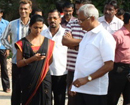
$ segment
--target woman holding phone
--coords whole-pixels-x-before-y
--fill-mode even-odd
[[[17,65],[21,71],[20,79],[21,81],[21,92],[22,96],[21,101],[22,105],[51,105],[51,81],[50,74],[48,70],[49,69],[49,65],[51,62],[52,55],[54,44],[55,43],[51,40],[45,37],[40,34],[41,33],[44,22],[43,17],[39,15],[35,15],[31,18],[30,23],[30,30],[28,35],[17,42],[16,41],[15,46],[17,50]]]

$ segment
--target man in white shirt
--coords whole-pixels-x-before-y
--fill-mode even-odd
[[[80,7],[78,16],[79,22],[82,28],[87,31],[87,32],[81,41],[79,47],[79,52],[77,57],[75,70],[73,83],[72,86],[71,95],[77,94],[76,100],[75,100],[77,103],[77,105],[107,105],[107,99],[106,94],[107,96],[108,82],[108,72],[113,69],[113,65],[115,50],[115,41],[112,35],[106,30],[103,27],[98,21],[99,12],[98,11],[93,4],[87,4]]]
[[[113,0],[111,1],[109,1],[105,3],[104,12],[104,16],[100,17],[99,20],[99,21],[103,26],[106,30],[112,34],[123,26],[124,22],[123,24],[123,21],[116,17],[115,14],[117,13],[118,7],[117,2]]]
[[[32,10],[32,2],[29,0],[20,0],[19,5],[20,3],[19,10],[20,18],[15,20],[11,21],[7,27],[2,35],[1,40],[3,45],[8,49],[12,50],[13,55],[12,60],[12,90],[11,105],[20,105],[20,101],[21,97],[20,82],[19,78],[20,76],[20,71],[17,66],[16,63],[16,50],[14,46],[14,42],[15,43],[19,40],[27,35],[28,33],[30,18],[29,16]],[[12,40],[11,38],[12,41],[12,44],[9,43],[7,38],[8,38],[9,35],[13,35],[11,36]]]
[[[67,56],[67,65],[66,70],[68,71],[67,78],[67,82],[68,98],[68,105],[76,105],[75,99],[76,95],[75,96],[71,96],[69,93],[71,84],[72,84],[74,75],[75,67],[76,60],[78,52],[78,49],[77,51],[80,42],[85,34],[85,32],[81,27],[79,24],[79,23],[78,19],[77,19],[70,21],[67,25],[65,31],[65,35],[63,37],[62,41],[63,45],[67,46],[68,47]],[[86,4],[90,4],[92,2],[88,0],[75,0],[75,5],[76,15],[78,15],[78,10],[82,5]]]
[[[48,20],[49,28],[43,31],[41,34],[48,38],[53,40],[54,42],[55,40],[55,45],[53,53],[53,61],[51,65],[50,66],[50,71],[52,79],[52,91],[54,95],[54,105],[65,105],[65,100],[66,84],[66,80],[67,72],[66,68],[67,58],[67,47],[62,45],[62,38],[64,34],[65,30],[60,24],[61,21],[60,14],[56,9],[52,10],[51,10],[48,15]]]

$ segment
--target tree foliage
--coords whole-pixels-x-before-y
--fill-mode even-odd
[[[19,17],[18,11],[19,1],[20,0],[0,0],[0,7],[5,9],[5,13],[3,14],[5,14],[5,18],[9,20],[12,20]],[[56,8],[56,4],[57,2],[60,3],[67,1],[67,0],[36,0],[32,0],[33,4],[33,7],[38,7],[40,8],[44,11],[45,15],[45,19],[47,16],[47,14],[50,9]],[[118,4],[119,7],[124,9],[126,11],[130,11],[130,0],[117,0]],[[97,7],[100,13],[101,16],[103,13],[104,3],[106,0],[91,0],[93,4]],[[76,0],[68,0],[69,1],[73,2]]]

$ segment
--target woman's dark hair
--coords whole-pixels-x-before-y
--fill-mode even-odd
[[[104,4],[106,5],[110,5],[114,7],[114,9],[118,9],[117,1],[115,0],[111,0],[113,1],[108,1]]]
[[[123,22],[124,20],[124,24],[128,24],[130,19],[130,12],[125,12]]]
[[[44,23],[44,18],[42,16],[38,15],[33,15],[31,18],[29,26],[31,26],[37,22],[41,22]]]

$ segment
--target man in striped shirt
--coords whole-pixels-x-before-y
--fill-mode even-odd
[[[69,22],[67,25],[66,31],[64,37],[63,35],[62,44],[67,46],[68,47],[67,58],[67,68],[68,72],[67,79],[68,97],[68,105],[76,105],[75,100],[76,95],[72,97],[72,96],[69,95],[69,91],[70,91],[69,89],[72,83],[74,74],[76,60],[78,52],[77,49],[79,44],[83,37],[85,33],[84,29],[83,31],[77,19],[74,20]],[[90,1],[86,0],[76,0],[75,3],[76,14],[78,14],[78,10],[82,5],[86,4],[91,3]]]

